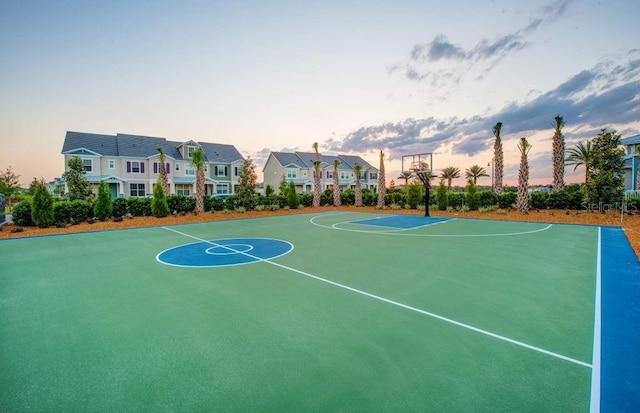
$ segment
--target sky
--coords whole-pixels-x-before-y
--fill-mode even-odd
[[[520,156],[516,145],[523,136],[529,140],[530,185],[552,183],[551,144],[554,116],[561,115],[567,124],[562,128],[567,149],[596,136],[604,127],[625,137],[640,134],[640,2],[635,0],[475,1],[239,1],[61,1],[0,0],[0,172],[11,167],[25,186],[35,178],[49,180],[65,172],[61,151],[66,131],[154,136],[174,141],[191,140],[230,144],[254,161],[259,176],[270,151],[310,151],[316,141],[322,154],[357,154],[378,168],[380,151],[384,152],[387,181],[399,179],[402,155],[432,152],[434,172],[453,165],[463,172],[453,185],[464,185],[464,170],[476,164],[491,170],[494,138],[491,127],[501,121],[505,161],[504,182],[516,186]],[[582,182],[585,170],[566,167],[566,182]],[[490,178],[481,178],[477,184],[490,185]]]

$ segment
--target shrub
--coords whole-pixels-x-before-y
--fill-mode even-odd
[[[113,199],[112,206],[113,206],[112,215],[115,217],[121,217],[125,216],[128,212],[128,208],[127,199],[125,198],[118,198],[114,200]]]
[[[89,201],[77,199],[78,200],[69,201],[70,217],[70,222],[78,223],[86,220],[92,216],[92,206]]]
[[[435,199],[436,197],[436,203],[439,210],[446,210],[449,205],[448,193],[447,188],[443,180],[441,180],[436,190]]]
[[[406,201],[409,209],[416,209],[418,205],[423,198],[423,186],[417,183],[413,183],[405,187]]]
[[[153,215],[157,218],[161,218],[166,217],[169,213],[169,209],[168,204],[161,181],[159,179],[153,190],[154,196],[151,202],[151,210]]]
[[[113,209],[113,205],[111,200],[111,196],[108,184],[104,181],[101,181],[98,190],[98,194],[93,208],[94,216],[103,221],[111,217]]]
[[[477,190],[477,186],[470,180],[467,186],[466,199],[466,205],[469,210],[477,210],[480,205],[480,195]]]
[[[206,196],[205,198],[204,196],[205,209],[209,211],[221,211],[223,210],[225,206],[225,199],[219,196]]]
[[[516,192],[512,192],[508,191],[510,192],[505,192],[499,195],[498,198],[498,204],[499,208],[510,208],[516,203],[517,199],[517,194]]]
[[[68,201],[58,201],[54,203],[53,207],[54,213],[54,223],[57,225],[70,223],[71,219],[71,209],[70,205]]]
[[[41,228],[46,228],[54,224],[53,198],[44,184],[38,183],[35,188],[31,209],[32,220],[34,224]]]
[[[547,209],[548,205],[549,196],[549,192],[545,191],[534,191],[529,194],[530,202],[530,207],[533,209]]]
[[[373,206],[377,204],[377,193],[369,189],[364,189],[362,190],[363,200],[363,205],[368,206]]]
[[[12,217],[15,224],[19,226],[32,226],[34,225],[31,214],[31,202],[26,199],[19,203],[13,208]]]
[[[311,207],[313,204],[313,193],[310,193],[309,192],[302,194],[300,197],[300,205],[308,207]]]
[[[485,207],[490,207],[488,206],[494,207],[498,202],[498,196],[492,191],[481,191],[480,193],[479,191],[480,201],[480,206]]]
[[[355,203],[355,190],[351,188],[347,188],[349,189],[346,189],[340,193],[341,203],[343,205],[354,205]]]
[[[298,195],[296,191],[295,183],[292,180],[289,184],[289,188],[287,192],[287,206],[292,209],[297,209],[299,202]]]
[[[149,198],[135,197],[127,198],[128,209],[129,213],[133,216],[148,216],[152,215],[151,206],[151,199]]]

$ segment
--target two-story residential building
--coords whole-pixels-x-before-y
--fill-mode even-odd
[[[196,169],[191,160],[191,155],[197,148],[201,148],[205,155],[205,194],[214,195],[227,195],[235,193],[240,169],[244,159],[233,145],[199,142],[191,140],[183,142],[170,141],[165,138],[123,134],[107,135],[67,131],[62,149],[66,172],[70,158],[78,157],[82,160],[87,180],[96,188],[102,180],[108,183],[113,197],[143,197],[151,194],[159,176],[160,168],[159,158],[161,153],[157,150],[161,147],[165,155],[165,166],[170,187],[170,194],[194,195],[195,191],[195,181]]]
[[[313,177],[315,153],[311,152],[271,152],[268,157],[263,170],[265,188],[269,184],[276,192],[283,178],[287,182],[294,182],[297,192],[301,193],[314,192],[314,181]],[[378,170],[358,156],[344,155],[320,155],[320,166],[321,178],[320,183],[322,191],[333,187],[334,161],[338,160],[340,164],[338,168],[340,190],[355,187],[355,165],[361,165],[360,182],[363,189],[377,190],[378,182]]]
[[[625,190],[640,190],[640,135],[635,135],[620,140],[620,143],[625,146],[626,155],[624,160]]]

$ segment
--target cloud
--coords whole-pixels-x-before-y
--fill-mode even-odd
[[[388,122],[378,125],[363,127],[349,133],[342,139],[330,139],[324,143],[331,150],[344,153],[364,153],[383,150],[389,153],[389,159],[396,159],[400,154],[424,151],[425,146],[433,152],[449,147],[453,154],[472,156],[491,147],[493,143],[492,127],[499,121],[504,123],[502,136],[530,136],[540,131],[551,132],[553,117],[561,114],[567,123],[565,136],[569,142],[594,137],[600,129],[632,124],[640,119],[640,64],[633,53],[628,63],[621,63],[618,58],[602,62],[589,70],[583,70],[551,90],[523,103],[508,103],[498,112],[489,116],[477,116],[461,119],[456,118],[440,119],[429,117],[422,119],[408,119],[398,122]]]
[[[566,15],[573,0],[557,0],[544,6],[539,16],[534,16],[527,25],[511,33],[505,34],[494,40],[482,39],[474,46],[467,50],[462,46],[451,42],[445,34],[441,33],[437,34],[431,42],[416,44],[411,50],[409,56],[409,62],[403,64],[397,63],[392,66],[392,70],[388,70],[389,74],[395,73],[400,67],[405,67],[404,75],[409,81],[420,82],[427,80],[434,86],[441,86],[455,80],[457,84],[460,79],[468,70],[467,65],[447,67],[447,72],[443,72],[433,67],[434,63],[443,63],[451,62],[475,64],[477,69],[483,73],[475,78],[479,81],[507,56],[527,48],[530,44],[527,38],[543,26],[548,25]],[[480,63],[484,63],[488,66],[483,68],[476,66]],[[428,67],[423,67],[424,63],[429,63]]]

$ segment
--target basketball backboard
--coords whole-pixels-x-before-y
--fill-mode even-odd
[[[402,155],[402,173],[432,172],[433,168],[432,157],[432,153],[417,153],[419,154]]]

